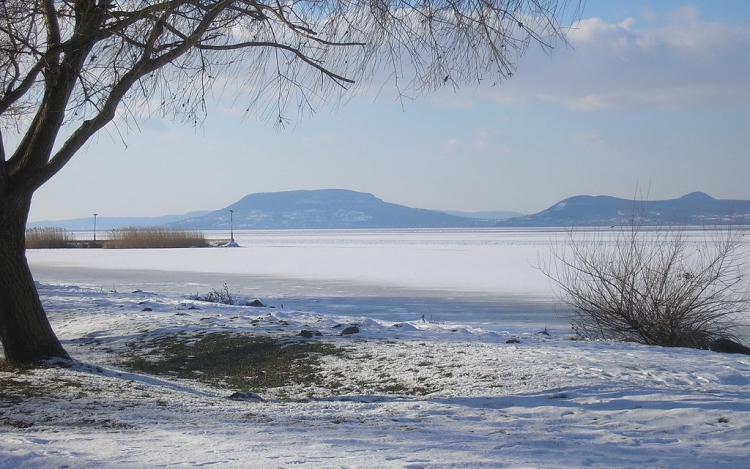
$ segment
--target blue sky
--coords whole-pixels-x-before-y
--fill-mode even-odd
[[[161,119],[145,120],[123,136],[101,133],[57,175],[37,192],[32,205],[30,221],[99,216],[156,216],[222,208],[250,193],[305,189],[342,188],[371,193],[387,201],[421,208],[464,211],[511,210],[534,214],[564,198],[580,194],[669,199],[697,190],[721,199],[750,199],[750,2],[733,0],[691,1],[666,0],[620,1],[588,0],[581,21],[569,35],[570,46],[546,55],[534,47],[521,59],[513,79],[502,84],[446,88],[417,100],[400,102],[387,93],[363,92],[335,109],[326,108],[281,130],[253,118],[242,119],[227,101],[215,103],[201,129]]]

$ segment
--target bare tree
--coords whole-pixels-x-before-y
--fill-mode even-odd
[[[718,339],[740,340],[738,336],[747,319],[744,315],[750,313],[750,284],[748,274],[748,248],[742,232],[727,226],[694,232],[672,227],[645,227],[636,219],[631,225],[607,231],[570,231],[566,242],[560,247],[553,248],[551,257],[542,263],[542,269],[557,288],[560,299],[569,308],[568,315],[577,334],[585,338],[636,342],[655,345],[707,348]]]
[[[337,99],[383,70],[390,74],[403,94],[420,95],[445,85],[511,77],[518,58],[533,42],[548,50],[565,38],[559,18],[577,16],[578,4],[566,12],[568,0],[54,0],[3,0],[0,4],[0,288],[0,337],[7,359],[24,362],[67,355],[49,326],[25,258],[24,232],[33,193],[60,170],[94,134],[109,124],[116,126],[156,112],[198,124],[205,115],[205,99],[213,86],[236,88],[251,110],[275,122],[283,122],[288,111],[301,113]],[[18,144],[6,152],[4,134],[17,133]]]

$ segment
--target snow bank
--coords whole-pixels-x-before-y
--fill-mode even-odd
[[[298,310],[205,304],[161,292],[121,291],[57,284],[38,285],[54,327],[69,351],[81,362],[74,367],[41,369],[25,373],[0,372],[2,383],[26,383],[28,396],[14,396],[3,390],[0,399],[0,468],[83,467],[300,467],[465,468],[528,467],[553,468],[602,467],[731,468],[748,467],[750,420],[750,358],[688,349],[668,349],[630,344],[576,342],[561,334],[546,336],[522,327],[492,330],[474,326],[413,321],[388,321]],[[328,357],[321,372],[342,381],[336,392],[317,387],[294,387],[265,393],[263,402],[228,400],[229,392],[182,380],[172,380],[129,372],[116,364],[128,341],[174,331],[197,332],[225,331],[290,337],[303,329],[319,330],[321,339],[349,349],[349,358]],[[394,384],[425,389],[419,396],[384,391]],[[342,337],[336,324],[358,324],[361,333]],[[41,395],[30,392],[43,386],[47,391]],[[513,337],[521,343],[505,343]]]

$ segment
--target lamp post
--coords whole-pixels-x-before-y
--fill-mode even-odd
[[[93,237],[93,241],[96,242],[97,221],[97,215],[98,214],[94,213],[94,228]]]
[[[233,233],[233,210],[229,209],[230,215],[230,241],[233,242],[234,242]]]

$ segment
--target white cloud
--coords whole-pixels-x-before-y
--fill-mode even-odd
[[[483,152],[488,150],[488,146],[486,142],[483,140],[476,140],[473,145],[473,149],[476,151]]]
[[[441,147],[443,151],[448,152],[452,152],[457,150],[460,146],[460,141],[456,139],[451,139],[447,141],[441,146]]]
[[[645,108],[675,108],[750,105],[750,89],[747,85],[747,78],[750,74],[750,25],[740,26],[704,21],[696,7],[691,6],[678,9],[660,17],[652,14],[645,22],[630,18],[618,23],[610,23],[598,18],[583,19],[569,35],[570,48],[557,50],[550,57],[533,50],[520,62],[518,72],[511,80],[496,87],[483,88],[482,92],[503,103],[555,102],[581,111]]]

